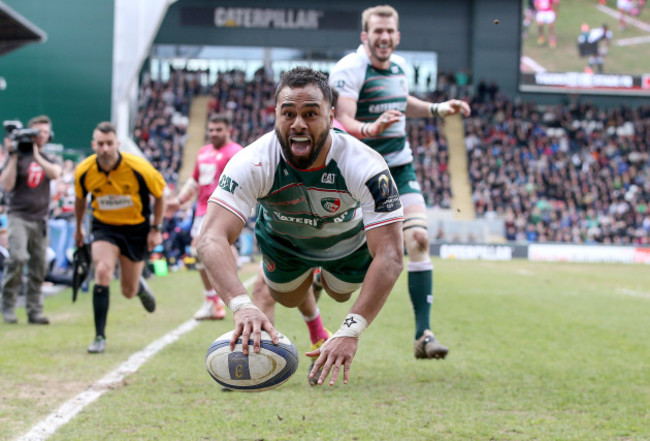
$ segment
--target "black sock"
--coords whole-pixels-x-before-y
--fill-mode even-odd
[[[96,336],[100,336],[105,338],[105,330],[109,305],[109,287],[95,284],[93,290],[93,302]]]

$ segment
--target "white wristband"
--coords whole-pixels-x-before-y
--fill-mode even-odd
[[[453,101],[449,100],[451,101],[446,101],[438,104],[437,108],[437,112],[439,116],[444,117],[448,115],[451,111],[451,102]]]
[[[247,309],[252,308],[258,309],[251,301],[248,295],[243,294],[233,298],[229,301],[228,305],[230,309],[233,314],[243,309]]]
[[[362,316],[358,314],[349,313],[339,329],[329,338],[332,339],[339,337],[346,337],[359,338],[361,334],[367,327],[367,323],[366,319]]]

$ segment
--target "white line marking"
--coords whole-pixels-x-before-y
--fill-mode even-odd
[[[531,276],[535,275],[535,272],[525,269],[519,269],[518,271],[517,269],[517,274],[523,275],[526,276]]]
[[[43,420],[35,425],[28,433],[16,439],[16,441],[43,441],[52,435],[62,426],[68,422],[82,410],[106,392],[121,386],[125,377],[135,372],[149,359],[165,347],[179,339],[182,335],[196,328],[199,322],[192,319],[180,325],[180,326],[147,346],[142,350],[130,356],[128,360],[99,380],[91,385],[88,389],[69,400]],[[243,283],[247,290],[257,277],[253,276]]]
[[[84,408],[98,398],[104,393],[119,386],[125,377],[135,372],[150,358],[166,346],[175,341],[182,335],[194,329],[199,323],[193,319],[184,323],[176,329],[150,344],[142,350],[134,354],[117,368],[92,385],[86,390],[65,403],[56,411],[36,425],[25,435],[17,439],[21,441],[39,441],[47,439],[60,427],[69,421]]]
[[[619,291],[623,294],[635,297],[641,298],[650,299],[650,294],[633,290],[632,290],[625,288],[620,288]]]
[[[630,15],[625,15],[625,19],[626,23],[629,23],[644,31],[650,32],[650,25],[642,21],[629,16]],[[619,12],[612,9],[603,5],[599,4],[595,7],[602,12],[614,18],[619,19],[620,17]]]
[[[522,56],[521,58],[522,62],[530,68],[536,73],[540,73],[545,72],[548,70],[542,66],[536,62],[536,61],[531,58],[527,56]]]
[[[650,42],[650,36],[643,36],[639,37],[636,37],[624,39],[617,40],[616,43],[619,46],[627,46],[641,44]]]

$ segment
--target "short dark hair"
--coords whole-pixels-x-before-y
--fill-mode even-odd
[[[105,134],[110,133],[116,133],[116,129],[114,125],[110,122],[106,121],[102,122],[101,122],[96,126],[95,130],[97,130]]]
[[[226,113],[214,113],[216,114],[212,114],[209,118],[209,123],[223,123],[227,126],[231,126],[231,117]]]
[[[332,94],[332,107],[336,107],[338,100],[339,94],[337,90],[337,89],[332,88],[331,90]]]
[[[52,124],[51,119],[46,115],[42,115],[34,117],[28,121],[28,127],[32,127],[37,124],[48,124],[51,128]]]
[[[327,102],[331,105],[332,103],[332,92],[328,82],[327,76],[323,73],[304,66],[299,66],[283,73],[276,88],[275,95],[276,104],[280,91],[287,87],[292,88],[301,88],[311,84],[318,86]]]

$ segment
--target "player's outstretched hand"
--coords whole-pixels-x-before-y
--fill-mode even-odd
[[[307,356],[312,357],[319,356],[312,370],[309,374],[310,378],[315,378],[319,371],[322,369],[317,385],[323,384],[331,370],[331,376],[329,384],[331,387],[335,384],[343,367],[343,383],[348,384],[351,364],[356,353],[358,345],[358,338],[348,337],[338,337],[327,341],[319,348],[313,351],[305,353]]]
[[[404,118],[403,113],[397,110],[392,109],[384,112],[374,121],[370,124],[368,130],[368,134],[372,136],[377,136],[387,129],[389,127],[395,123],[398,122]]]
[[[279,342],[279,338],[277,332],[270,321],[264,313],[256,307],[251,307],[239,310],[233,314],[233,319],[235,324],[235,328],[230,343],[230,348],[233,352],[237,341],[241,335],[242,342],[248,342],[251,337],[253,338],[253,349],[257,354],[260,350],[261,334],[261,330],[268,332],[272,339],[273,343],[277,345]],[[242,352],[248,356],[248,344],[242,344]]]
[[[466,117],[470,115],[471,111],[470,107],[468,103],[464,101],[456,99],[453,99],[446,101],[439,104],[438,110],[441,116],[445,117],[450,115],[454,115],[460,113]]]

